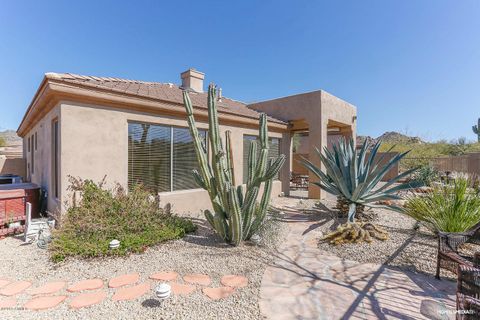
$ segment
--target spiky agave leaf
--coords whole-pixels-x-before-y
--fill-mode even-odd
[[[418,187],[420,185],[418,182],[408,183],[402,183],[394,186],[399,180],[408,176],[417,170],[417,168],[412,169],[400,174],[386,182],[382,187],[375,189],[378,184],[391,168],[407,155],[409,151],[398,154],[389,160],[386,164],[382,164],[385,155],[378,157],[377,154],[382,142],[377,142],[372,148],[367,156],[368,145],[365,141],[357,155],[353,139],[347,140],[343,138],[337,144],[333,145],[332,150],[325,148],[322,153],[317,148],[316,153],[325,168],[325,173],[309,160],[304,158],[299,161],[309,170],[318,177],[319,182],[313,182],[324,190],[334,195],[341,196],[352,204],[349,209],[348,220],[353,223],[355,216],[355,208],[357,204],[369,206],[374,202],[384,200],[396,200],[402,198],[396,194],[400,191]]]

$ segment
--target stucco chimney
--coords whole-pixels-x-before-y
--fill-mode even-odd
[[[191,68],[186,71],[182,73],[181,74],[182,84],[182,88],[189,90],[192,90],[196,92],[202,93],[203,91],[203,82],[205,75],[205,74],[196,70],[192,68]]]

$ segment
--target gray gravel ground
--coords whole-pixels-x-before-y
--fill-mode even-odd
[[[372,209],[376,213],[376,217],[373,222],[379,226],[387,230],[389,234],[389,239],[385,241],[374,240],[372,243],[345,244],[336,246],[331,245],[327,242],[319,240],[319,248],[346,259],[367,263],[377,263],[384,264],[404,270],[425,273],[431,275],[435,274],[436,263],[437,241],[435,236],[427,230],[422,227],[416,231],[414,227],[416,223],[414,219],[397,212],[381,208]],[[335,200],[329,197],[316,208],[313,201],[309,200],[304,200],[303,205],[305,212],[309,212],[317,221],[316,226],[318,231],[325,235],[335,230],[338,225],[346,222],[346,219],[338,218],[337,212],[334,208],[335,204]],[[452,275],[445,271],[444,276],[452,277]]]
[[[147,295],[135,301],[114,302],[110,299],[114,290],[108,289],[108,298],[101,304],[75,311],[68,308],[68,299],[55,309],[47,311],[36,312],[24,311],[20,309],[1,310],[0,319],[184,319],[260,319],[258,297],[262,276],[267,264],[271,259],[271,252],[284,238],[288,229],[287,225],[271,219],[262,232],[263,236],[259,246],[249,245],[234,247],[223,244],[205,224],[204,220],[197,220],[199,227],[197,232],[181,240],[173,241],[150,248],[145,253],[122,258],[96,259],[87,261],[72,259],[58,265],[49,262],[47,253],[33,245],[22,246],[20,239],[8,238],[0,241],[0,255],[2,259],[0,266],[0,276],[33,281],[35,287],[50,280],[66,280],[70,283],[75,279],[79,280],[96,277],[106,280],[118,275],[135,272],[139,272],[142,280],[146,280],[151,273],[173,270],[182,275],[190,273],[204,273],[210,275],[213,281],[211,286],[220,286],[219,282],[222,275],[231,274],[245,275],[249,281],[248,287],[240,289],[229,298],[216,301],[211,301],[198,290],[187,297],[175,296],[160,304],[153,295]],[[19,295],[19,308],[29,296]]]

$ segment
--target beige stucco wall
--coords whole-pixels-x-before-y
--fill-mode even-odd
[[[291,122],[299,121],[304,122],[308,125],[309,139],[308,154],[315,154],[315,148],[321,149],[328,144],[328,126],[339,125],[344,126],[342,134],[352,136],[355,140],[356,134],[356,107],[322,90],[311,92],[260,102],[249,105],[252,109],[266,113],[274,117],[287,122]],[[308,192],[309,198],[324,198],[325,194],[317,186],[310,184]],[[311,161],[320,168],[322,166],[318,157],[312,157]],[[310,182],[314,182],[318,179],[313,174],[309,174]]]
[[[107,185],[112,186],[116,183],[126,186],[128,181],[128,122],[132,121],[183,127],[188,127],[186,119],[164,116],[152,115],[139,112],[132,112],[101,106],[94,106],[72,102],[61,102],[62,153],[61,190],[63,201],[69,201],[71,196],[67,191],[69,175],[97,181],[101,181],[106,174],[107,178]],[[200,189],[160,193],[161,206],[171,202],[175,211],[179,213],[191,213],[196,214],[201,209],[209,208],[210,204],[207,193]],[[243,134],[254,135],[258,134],[258,130],[252,128],[227,126],[220,124],[220,129],[223,135],[226,130],[231,130],[231,134],[235,167],[235,175],[238,183],[243,175]],[[276,182],[271,196],[277,196],[281,191],[281,183]],[[203,122],[197,122],[198,128],[208,129],[208,124]],[[271,132],[270,137],[283,138],[283,133]]]
[[[27,133],[23,139],[23,152],[26,170],[25,177],[26,181],[30,181],[44,188],[48,191],[48,202],[47,207],[50,212],[54,212],[60,208],[61,200],[61,190],[59,197],[55,198],[51,192],[52,180],[52,121],[57,118],[59,121],[59,147],[60,151],[59,158],[59,168],[60,176],[62,171],[61,160],[61,153],[62,139],[61,135],[62,129],[62,125],[60,112],[61,110],[59,105],[57,105],[49,112]],[[28,152],[28,138],[35,135],[35,131],[37,134],[37,149],[35,150],[34,145],[30,147],[30,152]],[[34,152],[34,169],[32,174],[31,165],[31,152]]]

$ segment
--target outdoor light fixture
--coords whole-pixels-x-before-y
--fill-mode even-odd
[[[114,249],[119,248],[120,244],[120,241],[116,239],[112,240],[109,244],[109,247],[110,249]]]
[[[171,293],[171,287],[170,285],[166,283],[162,283],[155,288],[155,293],[158,299],[163,300],[164,300],[170,297]]]

